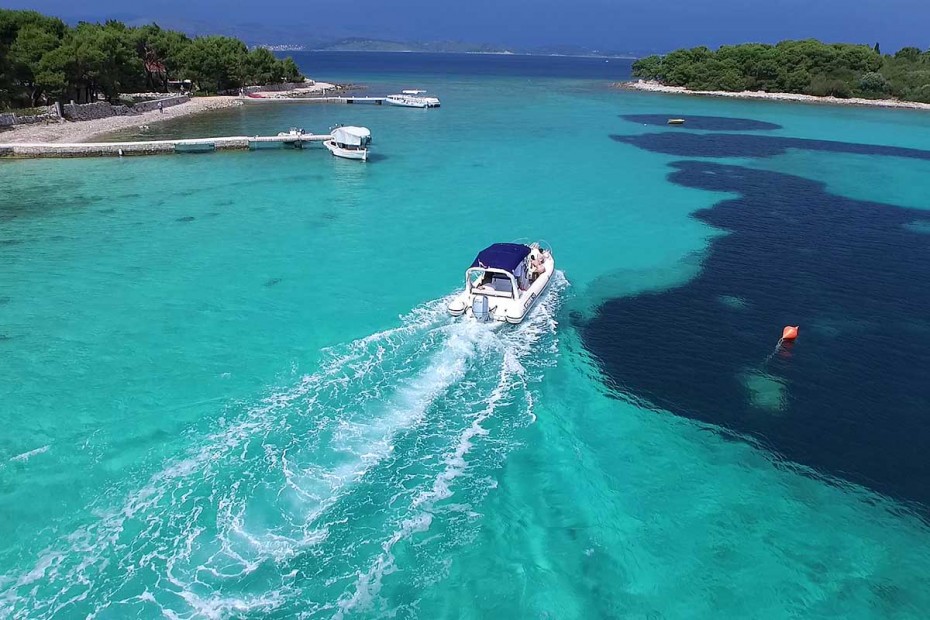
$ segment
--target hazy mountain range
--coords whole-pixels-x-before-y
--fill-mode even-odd
[[[265,0],[258,2],[231,2],[227,0],[154,0],[132,3],[121,0],[2,0],[3,8],[32,8],[73,23],[79,20],[99,21],[114,18],[134,24],[155,23],[194,34],[228,34],[255,44],[309,48],[362,45],[373,50],[374,44],[343,41],[347,39],[376,42],[392,50],[398,46],[416,49],[428,41],[431,49],[470,47],[500,51],[546,52],[544,47],[560,53],[585,54],[597,50],[642,55],[701,45],[712,47],[749,42],[774,43],[782,40],[814,38],[829,42],[880,44],[887,53],[908,46],[927,47],[926,25],[930,22],[930,4],[925,0],[874,0],[855,2],[848,0],[773,0],[769,2],[748,2],[744,0],[709,0],[701,3],[670,0],[470,0],[466,2],[437,2],[433,0]]]
[[[309,24],[297,23],[285,26],[254,22],[233,23],[225,21],[221,18],[209,21],[183,18],[156,19],[135,13],[117,13],[104,16],[83,15],[61,16],[68,22],[118,20],[132,26],[140,26],[154,22],[163,27],[179,30],[193,36],[208,35],[224,35],[239,38],[251,46],[262,46],[277,51],[377,51],[400,52],[467,53],[498,53],[622,57],[633,58],[663,50],[612,50],[592,49],[577,45],[511,46],[498,44],[448,40],[436,41],[411,41],[359,36],[350,29],[335,27],[327,28],[325,36],[319,36],[320,29]]]
[[[458,41],[407,42],[352,37],[333,41],[321,41],[303,45],[275,44],[258,44],[272,49],[286,51],[360,51],[405,52],[457,53],[524,54],[582,56],[597,56],[635,58],[640,55],[630,52],[625,52],[589,49],[580,46],[566,45],[534,47],[502,46],[487,44],[476,44]]]

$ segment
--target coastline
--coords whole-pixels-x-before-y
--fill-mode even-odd
[[[122,130],[161,122],[173,119],[236,106],[243,105],[243,96],[204,96],[191,98],[188,102],[166,108],[161,112],[156,110],[135,114],[80,121],[71,121],[63,120],[56,122],[19,125],[0,133],[0,144],[47,143],[74,143],[91,142],[103,136]],[[317,95],[332,90],[337,92],[344,86],[323,82],[317,82],[305,87],[280,91],[271,89],[255,91],[253,94],[269,99],[286,99],[301,95]]]
[[[601,59],[635,60],[640,57],[628,54],[581,54],[545,53],[514,51],[503,50],[499,51],[440,51],[407,49],[403,50],[375,49],[368,50],[354,49],[324,49],[317,49],[281,50],[299,53],[353,53],[418,54],[453,55],[477,55],[500,56],[545,57],[584,58]]]
[[[668,86],[655,81],[638,80],[618,83],[614,86],[622,89],[664,94],[673,94],[769,101],[809,103],[825,105],[838,105],[889,108],[930,111],[930,104],[887,99],[839,98],[830,96],[822,97],[790,93],[772,93],[761,91],[742,91],[738,92],[720,91],[701,91],[691,90],[684,87]]]
[[[0,143],[12,144],[27,143],[70,143],[87,142],[104,135],[121,130],[225,108],[242,105],[241,99],[236,96],[209,96],[192,98],[189,102],[166,108],[161,112],[156,110],[132,115],[118,116],[82,121],[66,121],[44,124],[21,125],[0,133]]]

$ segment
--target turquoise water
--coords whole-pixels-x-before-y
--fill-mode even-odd
[[[613,91],[604,80],[491,75],[373,75],[362,72],[324,77],[368,83],[372,93],[409,85],[427,87],[443,99],[443,109],[426,111],[342,106],[243,107],[128,134],[152,136],[269,134],[297,125],[317,132],[339,122],[371,127],[377,156],[367,165],[334,159],[318,149],[127,159],[7,162],[0,166],[0,422],[0,615],[19,617],[715,617],[922,617],[930,601],[930,532],[920,512],[870,490],[783,460],[764,446],[717,432],[715,427],[661,412],[605,379],[575,326],[608,299],[669,290],[697,278],[710,242],[724,233],[690,216],[729,196],[668,182],[675,157],[615,142],[606,136],[667,131],[623,121],[619,115],[655,112],[752,118],[779,124],[778,136],[930,149],[930,119],[914,113],[675,98]],[[443,308],[476,251],[493,241],[544,238],[554,247],[561,274],[529,322],[499,333],[448,319]],[[816,179],[840,195],[925,209],[926,161],[790,150],[780,157],[729,162]],[[764,380],[752,382],[756,399],[775,401]]]

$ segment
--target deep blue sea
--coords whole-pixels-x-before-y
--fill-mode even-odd
[[[0,618],[924,618],[930,605],[930,318],[930,115],[919,112],[656,95],[618,90],[610,85],[629,77],[630,61],[597,58],[306,52],[295,56],[307,75],[377,95],[423,87],[443,100],[441,109],[260,103],[125,131],[120,138],[273,134],[295,125],[319,133],[338,123],[367,125],[375,138],[369,163],[333,159],[321,147],[155,157],[0,162],[0,589]],[[560,271],[527,322],[501,331],[452,319],[444,310],[476,252],[492,242],[539,238],[551,244]],[[800,325],[797,341],[778,343],[784,325]]]

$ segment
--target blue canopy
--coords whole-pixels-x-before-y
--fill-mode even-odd
[[[504,270],[513,273],[529,254],[532,249],[528,246],[523,244],[511,243],[498,243],[490,246],[479,252],[471,267],[490,268],[495,268]]]

